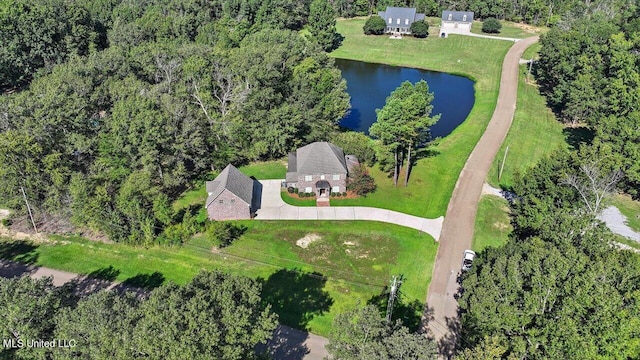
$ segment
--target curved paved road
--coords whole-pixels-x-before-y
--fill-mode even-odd
[[[539,37],[532,37],[517,42],[511,47],[504,59],[497,104],[490,122],[481,138],[470,155],[458,179],[446,213],[440,238],[440,243],[437,254],[427,299],[428,307],[423,317],[422,330],[431,334],[439,343],[441,357],[450,358],[453,353],[459,327],[457,320],[457,302],[454,296],[458,289],[457,278],[464,250],[471,247],[477,208],[483,184],[492,163],[509,129],[515,112],[518,82],[519,61],[525,49],[537,41]]]
[[[261,220],[364,220],[386,222],[416,229],[429,234],[438,242],[443,222],[443,217],[432,219],[423,218],[389,210],[369,207],[345,207],[341,206],[331,207],[301,207],[289,205],[282,200],[281,195],[281,182],[284,180],[261,180],[262,192],[260,208],[257,212],[256,219]]]

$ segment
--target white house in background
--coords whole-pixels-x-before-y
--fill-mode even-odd
[[[457,11],[453,11],[445,10],[442,14],[440,33],[440,37],[446,37],[450,34],[460,34],[465,35],[470,33],[471,29],[471,25],[473,21],[474,14],[473,12]]]
[[[379,16],[384,19],[386,24],[385,33],[389,33],[410,34],[411,32],[410,28],[412,23],[416,21],[420,21],[425,19],[425,14],[419,13],[416,12],[416,8],[395,7],[387,7],[385,11],[378,12]]]

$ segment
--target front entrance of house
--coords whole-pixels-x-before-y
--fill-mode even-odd
[[[318,198],[328,198],[330,194],[330,191],[331,187],[328,181],[324,180],[319,180],[321,181],[316,182],[315,186],[318,194]]]

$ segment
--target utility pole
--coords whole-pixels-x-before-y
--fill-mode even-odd
[[[390,292],[389,297],[387,310],[386,315],[386,319],[387,323],[391,322],[393,308],[394,302],[397,297],[398,292],[400,287],[402,283],[402,276],[398,277],[394,276],[391,282]]]
[[[21,190],[27,207],[28,211],[33,227],[36,234],[38,233],[37,229],[32,213],[30,206],[27,199],[25,191],[23,187],[21,187]]]
[[[529,80],[532,70],[533,60],[533,56],[529,62],[529,67],[527,77],[527,82],[529,82]]]
[[[505,151],[501,165],[499,173],[499,181],[500,181],[504,166],[506,159],[506,157],[508,152],[509,146],[507,146],[505,150]]]

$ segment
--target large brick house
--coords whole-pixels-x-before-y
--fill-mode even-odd
[[[342,149],[328,142],[315,142],[300,148],[289,154],[288,163],[288,168],[286,176],[286,187],[298,188],[298,192],[314,193],[319,197],[328,197],[330,193],[345,192],[349,173],[353,166],[358,165],[358,161],[356,157],[352,155],[345,155]]]
[[[442,37],[447,37],[450,33],[457,34],[469,34],[471,30],[471,26],[473,21],[474,16],[474,12],[457,11],[453,11],[445,10],[442,14],[441,22],[440,35]]]
[[[420,21],[425,19],[425,14],[419,13],[416,12],[416,8],[397,7],[387,7],[385,11],[378,12],[378,15],[386,22],[385,33],[391,33],[410,34],[411,32],[410,27],[413,22]]]
[[[208,196],[205,206],[210,220],[227,220],[248,219],[252,218],[257,209],[257,198],[256,193],[258,186],[257,181],[253,180],[242,173],[230,163],[214,180],[206,182],[206,189]]]

